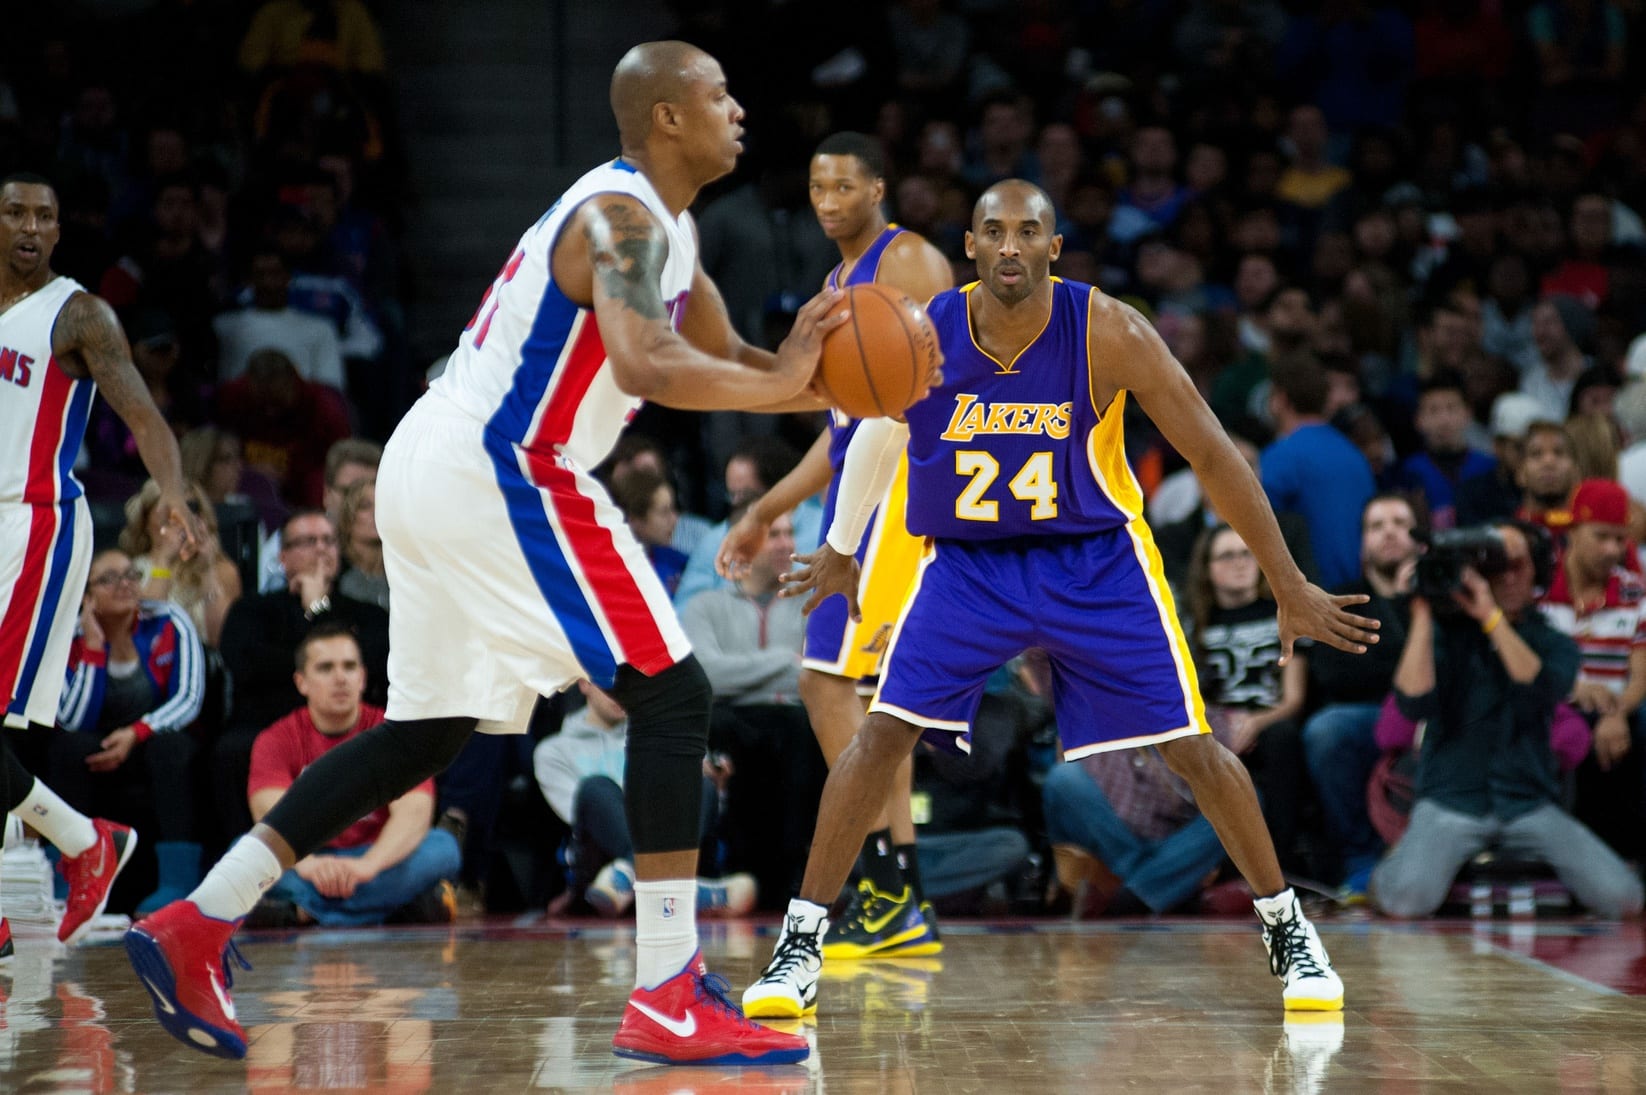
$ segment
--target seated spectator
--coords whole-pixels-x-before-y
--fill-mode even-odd
[[[1628,444],[1619,457],[1618,479],[1628,492],[1633,503],[1646,505],[1646,382],[1634,380],[1620,392],[1614,406],[1617,422],[1624,434]]]
[[[160,495],[158,484],[151,478],[125,505],[127,521],[118,541],[144,576],[141,596],[146,600],[169,601],[185,610],[205,647],[217,648],[228,611],[242,593],[241,575],[233,562],[224,557],[217,536],[217,522],[214,508],[198,483],[188,481],[189,509],[200,516],[207,535],[195,546],[184,544],[181,529],[163,522],[157,507]]]
[[[338,526],[342,531],[342,556],[348,567],[337,581],[340,593],[362,602],[374,604],[386,611],[390,608],[388,583],[384,567],[382,543],[375,522],[375,481],[365,480],[350,486],[344,494]]]
[[[1580,480],[1571,439],[1557,420],[1539,420],[1529,424],[1525,444],[1525,455],[1520,467],[1519,483],[1522,493],[1521,502],[1514,514],[1515,518],[1540,525],[1550,532],[1557,549],[1562,545],[1571,520],[1569,502]]]
[[[187,895],[200,881],[202,852],[195,813],[194,763],[199,746],[189,729],[200,714],[205,692],[205,654],[188,615],[173,603],[139,599],[138,588],[143,574],[122,550],[105,550],[93,559],[77,635],[72,645],[57,718],[62,732],[53,739],[48,781],[75,808],[132,821],[117,805],[136,791],[145,791],[156,825],[159,888],[137,906],[141,914]]]
[[[312,923],[330,926],[378,925],[391,917],[410,922],[448,922],[456,917],[456,895],[450,881],[460,869],[461,851],[455,837],[444,828],[431,828],[436,790],[431,778],[363,818],[285,872],[263,898],[251,919],[262,925]],[[358,643],[346,625],[333,622],[314,627],[296,647],[294,683],[304,705],[271,725],[257,739],[246,784],[251,817],[261,821],[305,768],[336,746],[384,720],[382,709],[362,703],[367,673]]]
[[[336,327],[325,319],[290,307],[288,300],[291,276],[283,257],[273,248],[266,248],[253,255],[249,268],[251,299],[244,307],[218,315],[212,323],[219,343],[219,381],[231,381],[246,374],[254,354],[267,350],[279,351],[305,380],[342,391],[346,381]]]
[[[1238,533],[1222,524],[1203,533],[1190,564],[1187,604],[1192,625],[1190,633],[1208,723],[1228,731],[1228,747],[1250,767],[1279,858],[1288,869],[1301,866],[1296,860],[1299,802],[1305,786],[1303,753],[1299,725],[1307,677],[1307,658],[1300,650],[1281,668],[1278,610],[1254,556]]]
[[[303,638],[320,622],[337,622],[352,628],[364,654],[366,701],[381,707],[387,695],[388,613],[375,605],[354,600],[334,587],[339,567],[338,537],[328,518],[319,510],[301,510],[288,519],[282,529],[280,560],[288,582],[286,590],[242,596],[231,609],[223,628],[221,652],[234,689],[225,732],[213,746],[212,771],[220,822],[226,835],[238,834],[251,827],[242,788],[255,737],[264,728],[303,704],[288,666]]]
[[[178,432],[204,419],[204,408],[198,383],[179,375],[180,345],[171,316],[156,308],[137,308],[123,322],[130,345],[132,359],[150,395],[167,422]],[[104,399],[93,403],[85,437],[86,464],[84,479],[88,497],[125,497],[137,490],[147,475],[131,431]]]
[[[1270,374],[1274,385],[1269,399],[1278,439],[1260,454],[1261,481],[1275,512],[1300,512],[1308,525],[1310,545],[1324,586],[1334,586],[1354,580],[1358,570],[1359,549],[1358,518],[1376,489],[1369,464],[1352,443],[1323,420],[1328,383],[1315,360],[1304,355],[1275,362]]]
[[[805,623],[799,599],[778,598],[780,574],[786,570],[794,550],[791,519],[780,515],[769,527],[765,550],[753,558],[745,575],[728,588],[700,593],[680,609],[681,624],[715,694],[710,736],[710,750],[730,754],[735,770],[728,789],[728,868],[753,872],[768,900],[788,895],[806,856],[826,768],[799,697],[799,677]],[[732,510],[733,524],[742,516],[744,506]]]
[[[1405,459],[1400,466],[1399,487],[1419,492],[1425,502],[1432,527],[1440,529],[1457,527],[1455,494],[1462,480],[1493,473],[1495,466],[1493,458],[1467,446],[1467,433],[1471,418],[1462,376],[1452,370],[1439,370],[1423,381],[1420,387],[1414,423],[1423,447]]]
[[[1643,850],[1641,833],[1646,824],[1646,767],[1643,763],[1641,705],[1646,699],[1646,589],[1639,574],[1623,566],[1628,550],[1628,497],[1621,485],[1610,480],[1586,479],[1574,494],[1566,547],[1548,591],[1539,604],[1552,627],[1576,641],[1582,661],[1569,701],[1584,714],[1594,731],[1593,750],[1578,772],[1576,810],[1579,818],[1622,854],[1637,859]]]
[[[1531,397],[1519,392],[1508,392],[1497,397],[1492,406],[1490,425],[1495,463],[1490,473],[1465,478],[1457,484],[1454,492],[1457,526],[1462,527],[1512,517],[1522,501],[1522,490],[1518,483],[1531,424],[1542,417],[1541,405]]]
[[[748,507],[756,515],[773,500],[774,489],[801,466],[792,447],[772,437],[745,437],[725,464],[724,482],[726,495],[734,507],[755,499],[763,499],[763,505]],[[692,549],[674,597],[677,606],[682,606],[698,593],[708,589],[726,588],[731,583],[716,573],[716,556],[731,525],[728,519],[706,530]],[[790,512],[798,551],[812,551],[819,542],[823,508],[819,492],[806,495]],[[821,445],[825,466],[831,431],[825,431],[813,447],[814,452]],[[807,453],[813,466],[802,488],[815,481],[817,456]]]
[[[184,479],[200,484],[213,507],[239,503],[250,505],[255,509],[260,526],[267,532],[277,530],[289,514],[289,508],[280,496],[278,486],[267,474],[245,463],[241,439],[233,433],[213,425],[205,425],[190,431],[179,440]]]
[[[1394,680],[1396,701],[1405,718],[1426,721],[1413,808],[1405,834],[1372,874],[1371,896],[1381,911],[1396,917],[1425,917],[1440,907],[1460,869],[1480,852],[1490,849],[1547,863],[1582,904],[1604,917],[1634,916],[1642,909],[1641,879],[1595,835],[1560,808],[1550,738],[1554,710],[1575,684],[1580,659],[1577,644],[1551,627],[1533,604],[1534,589],[1549,567],[1534,560],[1534,543],[1527,525],[1498,525],[1507,553],[1507,569],[1487,579],[1466,566],[1454,605],[1434,606],[1423,596],[1413,596],[1410,627]]]
[[[1292,161],[1280,177],[1275,193],[1279,199],[1308,210],[1321,210],[1342,190],[1351,184],[1353,177],[1347,169],[1329,162],[1327,156],[1330,134],[1325,118],[1319,108],[1311,104],[1303,104],[1293,108],[1288,120],[1286,135],[1293,154]]]
[[[290,360],[277,350],[260,350],[252,355],[245,375],[219,387],[216,398],[218,423],[244,440],[244,461],[271,476],[290,505],[317,506],[323,499],[325,457],[333,443],[351,436],[347,406],[335,389],[303,380]]]
[[[376,443],[349,436],[333,443],[325,454],[322,507],[335,528],[344,531],[342,508],[346,492],[356,484],[375,481],[382,456],[382,447]],[[277,529],[266,538],[262,548],[260,592],[276,591],[286,587],[286,577],[279,559],[280,539]],[[372,601],[368,596],[357,599]],[[379,606],[388,608],[386,602]]]
[[[1541,300],[1532,311],[1532,336],[1538,359],[1521,374],[1520,390],[1538,400],[1546,418],[1552,421],[1563,421],[1567,415],[1577,377],[1594,362],[1584,350],[1594,332],[1595,322],[1593,315],[1575,297],[1559,295]]]
[[[592,683],[582,679],[577,685],[587,704],[565,718],[558,733],[545,737],[533,750],[533,764],[538,785],[552,810],[571,828],[569,900],[583,899],[605,917],[619,917],[632,905],[634,891],[633,850],[623,796],[627,719],[624,709]],[[721,879],[699,878],[697,884],[698,912],[712,915],[739,916],[753,908],[758,894],[753,876],[738,873]],[[704,759],[701,831],[705,844],[712,844],[716,834],[720,785],[731,775],[729,763],[722,757]],[[714,861],[712,856],[703,855],[699,863]]]
[[[1364,901],[1370,875],[1384,847],[1368,816],[1366,788],[1380,752],[1375,736],[1380,706],[1389,692],[1409,621],[1409,593],[1418,549],[1412,535],[1417,516],[1407,497],[1384,493],[1368,503],[1362,515],[1361,578],[1331,591],[1336,594],[1366,594],[1371,601],[1351,611],[1380,621],[1379,642],[1362,654],[1349,654],[1321,642],[1308,646],[1309,690],[1320,706],[1303,726],[1305,756],[1320,802],[1332,851],[1340,861],[1343,900],[1352,903]]]
[[[635,537],[639,541],[668,594],[672,597],[679,585],[688,557],[670,545],[679,516],[673,488],[661,474],[644,469],[632,472],[612,486],[613,497]]]
[[[290,68],[304,63],[324,65],[341,72],[379,75],[386,66],[379,34],[367,5],[359,0],[266,0],[256,11],[238,51],[238,64],[248,74]]]

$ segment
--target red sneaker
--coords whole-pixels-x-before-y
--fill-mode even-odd
[[[11,928],[8,920],[0,915],[0,962],[5,962],[14,956],[15,951]]]
[[[207,917],[189,900],[170,903],[128,929],[124,941],[132,965],[153,999],[157,1021],[179,1041],[215,1056],[238,1059],[246,1055],[245,1033],[236,1020],[232,999],[227,991],[233,982],[229,961],[231,955],[245,970],[252,968],[231,941],[238,924]]]
[[[728,998],[729,985],[721,976],[708,974],[699,953],[679,973],[654,989],[637,988],[630,997],[612,1047],[616,1055],[657,1063],[681,1065],[780,1064],[803,1061],[810,1051],[803,1036],[782,1033],[749,1020]]]
[[[58,930],[58,940],[71,945],[86,933],[92,922],[105,909],[114,880],[129,860],[137,845],[137,833],[129,827],[101,819],[94,819],[93,823],[97,836],[96,843],[83,854],[71,858],[66,856],[59,862],[59,869],[70,885],[66,909]]]

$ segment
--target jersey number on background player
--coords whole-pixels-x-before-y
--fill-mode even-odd
[[[955,474],[971,478],[956,498],[955,511],[957,517],[964,520],[988,522],[998,521],[998,502],[982,498],[1000,473],[999,463],[990,453],[978,450],[955,451]],[[1017,500],[1033,503],[1029,513],[1032,520],[1047,520],[1057,517],[1058,486],[1053,473],[1053,454],[1048,450],[1032,454],[1008,483],[1009,490]]]

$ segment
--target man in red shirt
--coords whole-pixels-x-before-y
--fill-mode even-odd
[[[348,408],[342,396],[332,388],[303,379],[288,357],[276,350],[262,350],[252,355],[245,375],[220,386],[216,396],[216,422],[243,438],[245,461],[274,478],[288,504],[301,507],[322,505],[326,456],[333,443],[351,436]]]
[[[455,895],[449,881],[460,869],[461,853],[457,840],[444,828],[431,829],[436,790],[432,778],[351,825],[319,852],[305,858],[283,874],[260,903],[257,919],[265,924],[317,922],[327,926],[381,924],[392,914],[413,921],[450,921],[455,913]],[[296,650],[295,685],[307,704],[271,725],[259,735],[253,749],[248,791],[252,817],[261,820],[308,765],[350,737],[383,721],[383,710],[361,703],[366,678],[359,646],[350,629],[339,623],[322,623],[307,634]]]

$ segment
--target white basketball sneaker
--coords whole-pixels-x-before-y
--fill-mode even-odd
[[[1271,971],[1283,982],[1284,1007],[1288,1010],[1317,1011],[1340,1011],[1343,1005],[1343,985],[1335,971],[1314,927],[1304,914],[1292,890],[1288,888],[1275,896],[1254,900],[1254,906],[1263,925],[1263,940],[1270,956]]]
[[[760,977],[745,992],[743,998],[744,1013],[751,1018],[798,1018],[815,1012],[818,983],[823,965],[822,942],[829,925],[828,917],[820,914],[809,916],[792,911],[791,907],[770,961]]]

